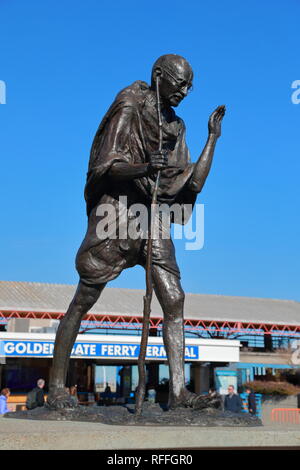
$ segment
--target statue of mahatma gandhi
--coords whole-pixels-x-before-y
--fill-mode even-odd
[[[56,337],[48,400],[48,405],[54,409],[68,408],[74,406],[64,389],[70,355],[83,318],[96,302],[108,281],[115,279],[123,269],[137,265],[146,266],[148,240],[144,237],[131,237],[109,236],[109,227],[106,238],[99,236],[98,223],[104,218],[100,208],[105,204],[115,208],[114,216],[106,220],[106,226],[119,227],[122,209],[128,214],[132,205],[139,203],[150,209],[157,173],[161,173],[156,202],[163,204],[194,204],[198,193],[202,190],[210,169],[217,140],[221,134],[221,124],[225,111],[225,106],[220,106],[211,114],[208,124],[208,139],[197,162],[192,164],[185,140],[185,126],[183,120],[176,115],[174,110],[187,95],[192,87],[193,71],[188,61],[178,55],[169,54],[160,57],[153,66],[150,86],[142,81],[137,81],[120,92],[104,117],[97,131],[92,145],[85,189],[85,197],[87,206],[88,224],[86,235],[77,253],[76,266],[80,279],[75,295],[59,326]],[[198,408],[204,398],[185,389],[184,370],[184,339],[183,316],[184,294],[180,281],[180,272],[176,261],[174,246],[170,237],[158,237],[152,241],[152,260],[151,273],[155,292],[164,314],[163,339],[167,353],[170,373],[169,394],[169,408],[175,408],[180,406]],[[119,205],[120,196],[126,196],[127,207]],[[161,119],[160,130],[157,122],[158,108]],[[156,81],[158,76],[160,85],[157,94]],[[132,224],[132,218],[128,215],[127,223]],[[219,406],[208,402],[208,406]]]

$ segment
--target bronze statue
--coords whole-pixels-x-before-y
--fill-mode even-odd
[[[114,279],[125,269],[139,264],[145,267],[148,241],[145,237],[120,237],[125,211],[127,230],[135,221],[130,212],[130,207],[136,203],[150,208],[158,171],[160,176],[157,198],[158,203],[171,205],[175,203],[193,205],[206,180],[211,166],[216,142],[221,134],[221,124],[225,111],[225,106],[219,106],[210,116],[208,125],[209,133],[206,144],[197,162],[192,164],[185,140],[185,126],[183,120],[176,115],[174,109],[187,95],[192,86],[193,72],[189,62],[179,55],[168,54],[160,57],[152,68],[151,86],[138,80],[120,92],[101,122],[92,144],[85,192],[88,220],[87,232],[76,256],[76,266],[80,279],[77,290],[65,316],[61,321],[56,336],[48,402],[51,408],[73,407],[69,397],[65,392],[65,384],[70,354],[79,329],[81,320],[97,301],[107,282]],[[152,239],[152,266],[151,273],[155,292],[164,313],[163,338],[168,357],[170,373],[169,400],[170,409],[180,406],[202,407],[204,402],[202,397],[188,391],[184,384],[184,340],[183,317],[184,294],[180,281],[180,272],[176,261],[174,246],[171,237]],[[156,87],[157,77],[159,77],[159,107],[161,118],[161,147],[159,143],[159,134]],[[103,221],[106,237],[99,236],[99,221]],[[104,216],[103,207],[112,207],[114,215]],[[120,196],[126,197],[126,205],[120,205]],[[116,236],[110,236],[117,226]]]

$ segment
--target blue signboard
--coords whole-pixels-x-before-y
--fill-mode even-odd
[[[119,358],[138,359],[140,347],[138,344],[122,343],[103,343],[81,342],[76,342],[72,350],[71,357],[76,358]],[[8,357],[53,357],[54,341],[37,341],[27,340],[23,341],[17,340],[0,340],[2,355]],[[163,345],[158,345],[148,344],[146,357],[149,359],[161,359],[165,360],[167,357],[165,349]],[[185,360],[195,360],[199,359],[199,353],[198,346],[188,345],[185,349]]]

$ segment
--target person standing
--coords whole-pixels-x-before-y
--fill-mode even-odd
[[[247,387],[249,388],[246,388],[246,392],[248,395],[248,410],[251,415],[256,415],[256,410],[257,412],[256,406],[256,402],[255,393],[252,392],[251,388]]]
[[[225,411],[228,411],[236,413],[240,413],[242,410],[242,401],[240,397],[237,393],[235,393],[233,385],[229,385],[228,389],[228,393],[225,397],[224,406]]]
[[[10,395],[10,390],[9,388],[5,388],[1,390],[0,401],[0,415],[2,415],[6,413],[12,411],[8,408],[7,404],[7,400]]]
[[[40,378],[37,382],[37,387],[36,387],[28,393],[26,403],[26,409],[31,410],[35,408],[44,406],[45,400],[44,396],[44,392],[45,380]]]
[[[75,406],[77,406],[79,405],[79,401],[77,393],[77,385],[73,385],[75,386],[71,386],[69,390],[70,395],[71,399],[73,402]]]

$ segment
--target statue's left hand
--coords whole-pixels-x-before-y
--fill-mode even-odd
[[[210,116],[208,125],[209,133],[210,135],[214,135],[218,138],[221,134],[221,123],[226,111],[225,105],[220,105],[222,106],[217,107],[215,111]]]

